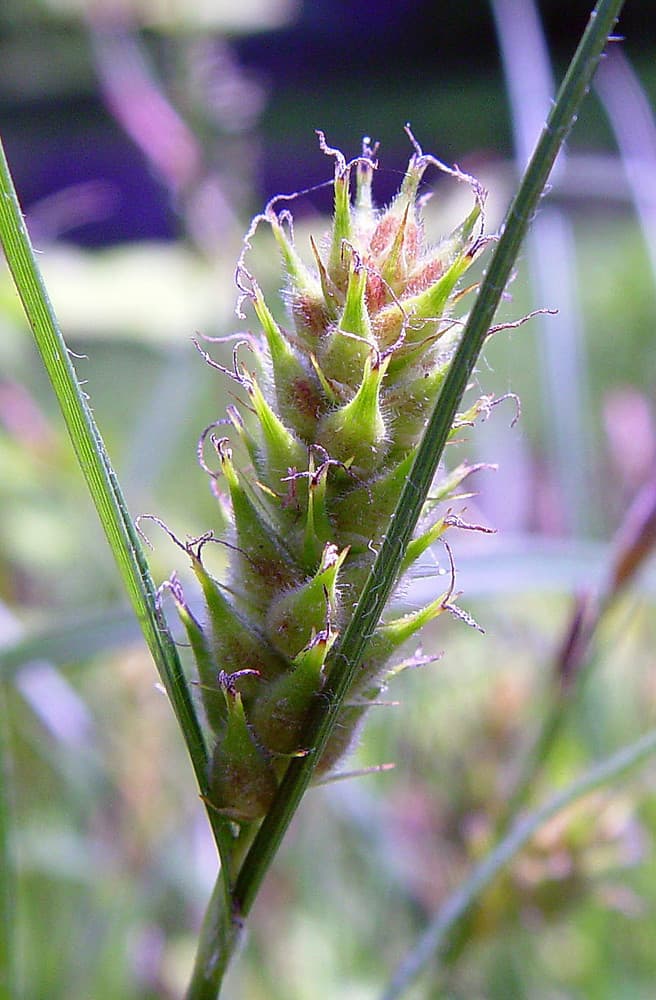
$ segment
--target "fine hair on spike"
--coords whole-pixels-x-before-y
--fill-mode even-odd
[[[320,150],[327,155],[336,158],[335,179],[341,178],[350,171],[353,166],[362,165],[370,168],[377,169],[378,165],[376,154],[380,144],[377,141],[372,148],[369,144],[371,140],[368,136],[363,139],[363,150],[362,155],[355,157],[351,160],[347,162],[343,154],[339,149],[329,146],[326,140],[325,133],[319,129],[315,129],[315,133],[318,137]],[[365,143],[367,144],[366,150]]]
[[[291,202],[297,199],[333,185],[334,181],[331,179],[288,194],[277,194],[267,202],[263,212],[256,214],[251,221],[250,225],[242,241],[242,249],[238,259],[235,271],[235,282],[241,293],[238,297],[235,309],[235,313],[239,319],[247,319],[242,308],[245,300],[252,297],[249,291],[242,286],[240,280],[241,274],[249,274],[244,262],[247,254],[252,248],[252,241],[259,226],[262,222],[270,224],[272,217],[283,223],[291,219],[291,213],[285,210],[278,214],[275,210],[275,206],[280,202]]]
[[[487,338],[496,333],[505,330],[516,329],[520,327],[529,320],[539,315],[546,315],[553,316],[558,315],[559,310],[547,308],[538,308],[528,313],[519,319],[514,321],[508,321],[491,326],[487,334]]]
[[[201,346],[195,338],[191,341],[209,366],[218,370],[247,390],[252,388],[252,380],[249,374],[243,365],[240,366],[238,355],[239,348],[243,346],[248,347],[251,351],[255,350],[250,339],[243,338],[236,343],[233,349],[233,370],[231,371],[224,366],[214,360]]]
[[[220,476],[220,470],[213,470],[207,464],[204,457],[205,446],[209,433],[219,427],[230,423],[230,418],[223,418],[208,425],[202,432],[198,440],[196,452],[199,466],[207,475],[214,479]],[[209,439],[214,443],[214,438]]]
[[[254,345],[256,342],[251,333],[247,331],[241,331],[223,336],[216,336],[205,334],[201,332],[197,332],[197,337],[200,337],[204,342],[217,344],[232,343],[237,340],[244,342],[252,342]]]
[[[451,167],[433,155],[424,153],[411,128],[410,123],[406,123],[404,129],[415,151],[416,163],[435,166],[438,170],[451,176],[456,180],[467,183],[473,192],[476,201],[480,209],[481,216],[480,229],[483,234],[485,223],[485,204],[487,197],[487,191],[475,177],[463,171],[455,164]]]
[[[319,141],[320,150],[324,153],[329,156],[335,157],[336,163],[335,174],[336,178],[341,177],[348,172],[349,167],[343,154],[339,149],[329,146],[326,141],[325,134],[322,130],[316,128],[315,132]]]
[[[466,522],[459,516],[449,512],[444,518],[445,525],[461,529],[475,531],[488,534],[497,534],[497,529],[482,524]]]
[[[362,154],[360,160],[363,161],[368,161],[369,165],[375,169],[377,168],[378,164],[377,154],[380,147],[380,142],[376,140],[373,144],[370,136],[364,136],[362,140]]]
[[[188,554],[199,558],[203,546],[209,541],[221,542],[215,536],[212,530],[207,531],[201,535],[189,538],[187,542],[181,541],[162,519],[155,515],[149,514],[141,514],[135,520],[135,527],[140,536],[148,546],[152,549],[152,544],[141,528],[141,522],[145,520],[149,520],[156,524],[176,545]]]

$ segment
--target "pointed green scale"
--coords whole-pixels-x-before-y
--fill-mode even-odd
[[[277,402],[282,420],[305,442],[312,443],[317,421],[325,405],[319,380],[309,364],[302,359],[283,334],[270,312],[259,288],[255,285],[253,302],[255,311],[264,331],[271,359]]]
[[[435,369],[447,369],[462,334],[463,321],[454,322],[445,316],[434,328],[428,336],[416,343],[399,343],[391,356],[388,372],[390,384],[406,384],[414,377],[424,376],[426,372]]]
[[[443,478],[431,492],[429,501],[430,505],[452,498],[454,493],[461,485],[465,479],[473,473],[481,470],[481,468],[492,469],[497,467],[491,466],[472,465],[467,462],[463,462],[457,466]]]
[[[354,553],[367,550],[370,542],[376,543],[395,509],[397,502],[414,460],[414,452],[411,452],[389,470],[365,484],[356,486],[336,500],[333,511],[333,521],[340,538],[348,541]]]
[[[311,634],[321,632],[329,619],[334,619],[338,608],[337,580],[340,569],[348,554],[348,548],[339,553],[335,545],[329,544],[324,548],[319,568],[312,578],[294,589],[283,594],[271,603],[266,620],[268,641],[284,655],[292,660],[309,641]]]
[[[460,278],[471,264],[471,257],[466,252],[456,259],[438,281],[420,293],[403,299],[401,303],[406,316],[404,345],[417,343],[428,336],[435,328],[437,322],[443,317],[449,300]],[[404,318],[397,304],[390,304],[379,311],[374,320],[374,329],[381,348],[389,347],[399,339],[404,323]]]
[[[373,204],[372,193],[372,187],[374,168],[374,164],[371,157],[373,151],[369,150],[369,156],[365,155],[358,162],[356,168],[356,194],[353,215],[354,227],[358,237],[358,241],[361,246],[367,241],[376,224],[376,212]]]
[[[396,209],[398,202],[398,209],[405,208],[406,204],[415,206],[419,186],[428,166],[428,161],[420,157],[413,155],[410,160],[398,194],[394,201],[393,205]]]
[[[235,563],[232,567],[236,582],[258,602],[266,604],[280,589],[295,584],[298,571],[293,559],[278,537],[272,525],[264,519],[243,487],[232,462],[231,451],[226,442],[221,442],[219,447],[222,469],[227,481],[232,505],[237,547]]]
[[[318,249],[314,238],[310,235],[310,244],[316,264],[324,300],[327,317],[332,323],[337,319],[339,312],[344,300],[344,294],[343,290],[338,289],[330,277]]]
[[[477,255],[477,248],[485,245],[471,240],[474,227],[481,214],[481,206],[477,202],[466,220],[456,228],[434,248],[420,257],[408,273],[408,291],[417,294],[428,290],[434,286],[459,258],[466,258],[470,264]]]
[[[452,231],[449,235],[439,242],[436,254],[447,266],[467,249],[475,226],[481,216],[481,205],[477,202],[465,220]],[[428,261],[435,258],[429,256]]]
[[[275,370],[276,366],[289,364],[293,358],[293,354],[290,345],[272,316],[259,286],[253,281],[253,307],[259,321],[262,326]]]
[[[391,656],[427,624],[443,613],[447,594],[445,593],[425,607],[387,623],[378,626],[370,641],[361,671],[353,691],[353,696],[356,697],[366,692],[372,681],[386,673],[386,665]]]
[[[227,715],[225,699],[217,684],[218,666],[212,651],[208,637],[184,600],[181,587],[177,584],[170,587],[179,617],[183,624],[197,665],[201,697],[208,725],[216,734],[224,728]]]
[[[366,282],[367,275],[364,267],[358,264],[356,260],[352,259],[350,264],[345,306],[339,324],[340,329],[345,332],[353,334],[367,341],[371,341],[371,323],[365,300]]]
[[[374,364],[367,358],[360,388],[350,402],[326,415],[321,422],[318,431],[318,442],[324,447],[331,457],[365,471],[370,471],[381,464],[386,438],[386,427],[380,404],[381,386],[386,373],[389,357]]]
[[[192,568],[201,586],[207,607],[212,638],[211,642],[213,673],[209,686],[216,686],[216,677],[219,669],[229,675],[243,669],[255,670],[260,675],[261,681],[256,678],[248,678],[241,687],[242,693],[250,693],[263,681],[273,679],[288,669],[288,663],[270,647],[261,632],[236,610],[218,583],[209,574],[198,557],[192,556]],[[201,683],[207,683],[201,674]]]
[[[307,292],[313,296],[319,298],[320,288],[315,278],[300,257],[275,213],[271,213],[267,217],[272,229],[273,234],[280,251],[285,268],[294,285],[298,290]]]
[[[328,378],[353,387],[359,384],[366,360],[376,346],[372,333],[369,314],[366,303],[367,271],[352,257],[349,268],[346,298],[343,311],[338,323],[331,331],[325,345],[319,354],[321,368]]]
[[[295,326],[299,338],[309,346],[313,346],[325,330],[329,320],[321,284],[304,263],[286,233],[277,216],[273,212],[268,217],[288,275],[290,284],[288,295]]]
[[[389,254],[399,238],[399,230],[405,230],[409,218],[416,226],[415,207],[415,198],[418,187],[426,168],[426,164],[417,167],[416,158],[412,157],[406,173],[401,188],[384,213],[380,216],[371,240],[371,252],[382,260],[382,269],[386,265],[382,254]]]
[[[225,730],[216,743],[211,759],[209,778],[210,801],[217,810],[227,817],[238,822],[249,822],[261,818],[269,808],[277,789],[277,782],[271,765],[264,752],[258,745],[246,721],[241,695],[233,689],[225,689],[227,720]]]
[[[382,267],[381,274],[385,282],[391,286],[395,293],[402,291],[407,274],[407,269],[404,256],[404,246],[410,205],[407,204],[396,233],[391,247]]]
[[[355,208],[358,213],[363,213],[368,221],[372,221],[375,217],[372,195],[372,188],[374,164],[370,157],[363,156],[358,162],[356,168],[356,189]]]
[[[344,288],[347,279],[348,267],[344,252],[345,243],[349,243],[352,239],[351,209],[350,202],[350,170],[346,168],[336,172],[334,184],[334,210],[330,252],[327,269],[330,279],[338,289]]]
[[[443,314],[449,298],[453,292],[459,279],[471,265],[473,260],[472,254],[466,249],[452,261],[444,274],[438,281],[410,300],[413,317],[416,320],[438,317]],[[420,339],[419,332],[409,339]]]
[[[304,749],[299,742],[312,702],[323,685],[323,670],[326,658],[336,638],[336,633],[329,629],[320,631],[294,658],[291,672],[275,681],[256,701],[251,712],[251,724],[261,743],[271,752],[284,755],[291,754]]]
[[[247,428],[240,412],[235,406],[229,405],[226,409],[226,413],[231,424],[237,433],[239,438],[245,449],[254,467],[259,470],[260,462],[260,450],[256,441],[253,436]]]
[[[426,163],[417,168],[413,157],[404,178],[402,188],[386,210],[380,215],[370,240],[369,255],[376,263],[382,275],[393,285],[399,284],[399,291],[402,291],[401,273],[394,268],[393,258],[399,259],[399,251],[405,241],[408,229],[412,228],[416,237],[413,258],[420,249],[417,242],[419,235],[415,204],[415,193],[426,167]]]
[[[276,493],[280,493],[283,486],[281,479],[287,475],[291,469],[304,470],[307,463],[307,448],[287,429],[265,398],[257,382],[253,380],[249,383],[248,392],[249,398],[260,424],[263,442],[264,460],[259,471],[261,477],[267,486]]]
[[[431,528],[416,538],[411,540],[406,549],[399,576],[403,576],[407,571],[420,556],[424,554],[430,546],[443,535],[447,527],[444,518],[440,518]]]

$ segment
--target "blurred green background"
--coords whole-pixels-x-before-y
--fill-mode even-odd
[[[402,127],[408,120],[425,149],[476,174],[490,190],[488,230],[496,229],[549,103],[549,53],[557,80],[586,20],[588,4],[499,0],[462,5],[281,0],[204,1],[191,6],[175,0],[5,0],[0,11],[0,126],[50,294],[133,514],[155,513],[182,537],[217,525],[216,502],[195,457],[199,432],[224,414],[231,387],[192,348],[193,335],[222,337],[248,327],[235,314],[234,267],[250,217],[275,193],[298,191],[330,180],[333,166],[318,151],[314,128],[353,157],[365,133],[382,142],[376,190],[382,204],[395,191],[410,150]],[[487,634],[440,619],[423,643],[441,661],[403,676],[389,692],[400,706],[375,708],[353,758],[354,768],[395,761],[396,770],[310,791],[256,906],[246,944],[226,989],[226,997],[308,1000],[375,998],[425,922],[485,850],[520,759],[536,728],[553,659],[572,614],[574,595],[600,585],[626,508],[655,475],[656,161],[654,22],[651,3],[634,0],[619,27],[627,42],[611,47],[535,223],[500,318],[512,322],[536,307],[560,310],[490,339],[475,379],[480,392],[519,394],[522,419],[510,399],[454,448],[448,459],[497,463],[476,477],[477,495],[463,502],[466,520],[492,525],[498,534],[451,533],[462,601]],[[188,975],[197,931],[215,873],[215,859],[183,746],[124,598],[7,273],[0,272],[0,664],[11,724],[11,790],[20,878],[17,895],[22,993],[31,1000],[180,997]],[[409,997],[500,998],[653,998],[656,909],[654,774],[590,797],[543,832],[485,897],[463,955],[444,978],[423,981]],[[656,712],[656,576],[653,563],[601,625],[594,672],[535,792],[535,801],[653,723]],[[428,177],[427,229],[436,238],[461,216],[467,194],[443,179]],[[294,201],[297,244],[322,231],[332,192],[325,186]],[[270,298],[280,282],[274,253],[262,236],[248,260]],[[187,572],[182,556],[164,536],[152,532],[154,577]],[[445,555],[438,550],[404,599],[411,605],[439,588]],[[231,346],[216,344],[212,356],[229,364]]]

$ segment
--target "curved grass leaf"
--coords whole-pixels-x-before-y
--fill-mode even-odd
[[[207,793],[207,752],[200,726],[176,649],[156,600],[156,592],[139,539],[99,432],[78,381],[71,359],[42,279],[20,209],[3,147],[0,141],[0,236],[9,268],[64,419],[74,450],[133,608],[181,728],[201,792]],[[221,856],[227,857],[226,847],[228,835],[225,824],[213,810],[207,810]]]

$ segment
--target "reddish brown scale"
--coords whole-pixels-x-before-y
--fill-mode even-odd
[[[387,286],[377,271],[370,269],[367,273],[367,281],[365,293],[366,303],[369,314],[372,315],[379,311],[388,301],[388,291]]]
[[[394,308],[373,316],[372,321],[373,331],[379,345],[383,347],[387,347],[394,343],[400,335],[402,330],[403,324],[406,318],[403,312],[400,308]]]
[[[375,229],[370,241],[370,251],[372,255],[380,255],[390,246],[394,239],[399,223],[399,219],[387,213],[380,221]]]
[[[274,594],[294,586],[299,582],[296,578],[292,568],[276,560],[260,557],[255,552],[250,552],[243,555],[248,563],[248,572],[264,583],[264,590],[269,594]],[[236,569],[235,581],[240,583],[241,575],[240,570]]]
[[[294,320],[298,334],[302,337],[317,339],[324,335],[329,323],[329,319],[325,309],[318,301],[301,296],[295,296],[292,303],[292,309]]]
[[[411,221],[407,223],[404,236],[404,244],[403,248],[408,267],[411,267],[420,255],[422,248],[422,237],[421,228],[414,222]]]
[[[441,277],[445,270],[443,262],[438,259],[429,263],[408,282],[406,289],[406,294],[411,295],[418,294],[431,286]]]
[[[321,415],[323,408],[323,398],[319,389],[308,380],[300,378],[293,379],[289,387],[289,397],[291,402],[301,415],[317,421]]]

